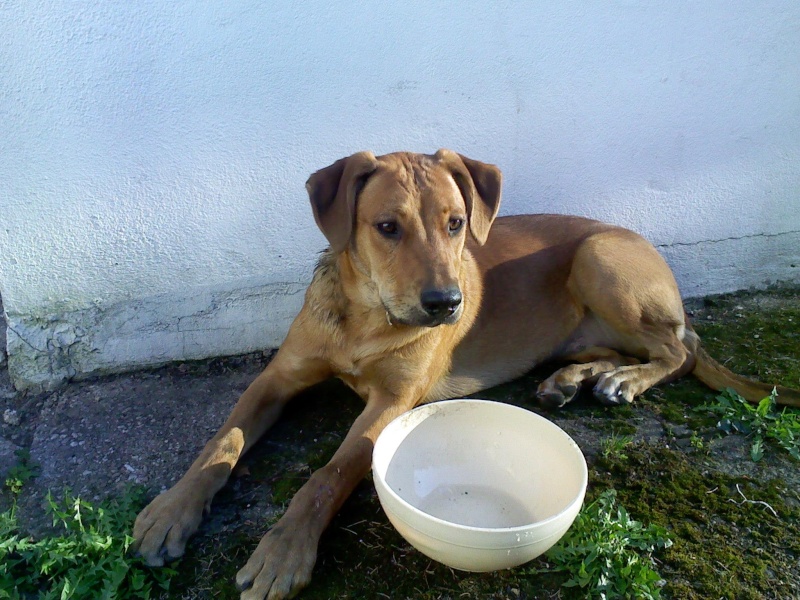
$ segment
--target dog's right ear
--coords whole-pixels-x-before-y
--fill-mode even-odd
[[[366,151],[339,160],[331,165],[312,174],[306,184],[316,223],[329,242],[331,250],[336,253],[343,251],[347,246],[352,234],[355,217],[355,205],[357,197],[368,177],[377,168],[378,163],[373,153]]]

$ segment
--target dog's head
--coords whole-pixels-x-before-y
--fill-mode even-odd
[[[371,152],[361,152],[340,160],[312,175],[306,183],[316,221],[335,253],[345,252],[356,270],[367,278],[378,301],[382,304],[391,323],[424,326],[454,323],[460,317],[463,306],[459,279],[466,236],[471,235],[478,244],[484,244],[499,207],[501,191],[501,173],[497,167],[472,160],[448,150],[440,150],[434,155],[398,153],[375,157]]]

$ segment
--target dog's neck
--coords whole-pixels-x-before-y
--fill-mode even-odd
[[[321,255],[315,270],[313,279],[307,295],[307,302],[321,323],[325,325],[333,335],[339,336],[349,324],[357,324],[356,331],[365,333],[369,336],[398,337],[396,342],[401,344],[432,331],[428,328],[393,323],[382,303],[376,286],[354,257],[347,251],[336,254],[326,249]]]
[[[377,319],[388,326],[380,299],[374,285],[369,278],[354,262],[346,251],[337,254],[327,249],[321,253],[308,294],[312,309],[321,322],[333,327],[342,327],[347,320]]]

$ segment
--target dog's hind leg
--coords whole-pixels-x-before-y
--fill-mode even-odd
[[[564,361],[574,361],[575,364],[568,365],[559,369],[539,385],[537,392],[537,396],[541,404],[553,408],[560,407],[573,400],[580,389],[584,384],[594,384],[600,375],[611,371],[621,366],[639,364],[639,360],[631,357],[627,357],[612,349],[601,347],[594,347],[581,352],[563,357]]]
[[[690,370],[695,363],[677,336],[653,336],[653,342],[649,347],[649,360],[640,364],[621,366],[601,374],[598,378],[593,390],[595,397],[605,404],[627,404],[656,384],[678,378]]]
[[[653,246],[635,233],[625,230],[612,230],[591,236],[585,240],[576,252],[568,285],[575,299],[584,306],[590,318],[602,324],[604,340],[591,343],[611,346],[622,354],[639,358],[641,364],[620,364],[600,374],[594,387],[594,395],[606,404],[628,403],[654,385],[680,376],[693,368],[694,357],[684,342],[686,331],[682,301],[672,272]]]

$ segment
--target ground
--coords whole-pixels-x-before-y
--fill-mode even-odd
[[[549,369],[544,369],[478,396],[515,403],[545,415],[570,433],[585,453],[590,467],[589,499],[611,486],[634,518],[668,527],[675,545],[657,555],[666,598],[796,598],[800,596],[800,464],[772,447],[758,464],[749,458],[750,441],[740,436],[719,438],[714,419],[696,408],[716,396],[691,377],[653,389],[631,407],[606,408],[585,397],[558,411],[540,411],[531,394]],[[15,394],[5,372],[0,371],[0,472],[14,462],[14,451],[25,448],[40,471],[21,496],[22,514],[33,532],[43,526],[41,502],[44,491],[67,488],[89,500],[121,494],[131,484],[143,485],[150,497],[174,483],[222,422],[239,395],[269,360],[268,353],[164,367],[160,369],[73,383],[47,395]],[[293,403],[279,423],[243,462],[230,483],[219,495],[210,514],[178,569],[169,598],[237,598],[232,578],[296,489],[331,455],[363,404],[342,386],[330,383],[311,390]],[[530,575],[528,567],[492,574],[463,574],[433,563],[408,546],[389,524],[381,510],[370,479],[364,480],[323,538],[313,581],[302,599],[355,598],[572,598],[556,576]],[[687,308],[709,352],[736,372],[800,388],[800,287],[782,287],[763,291],[712,297],[687,303]],[[634,443],[622,452],[603,455],[604,439],[632,435]]]

